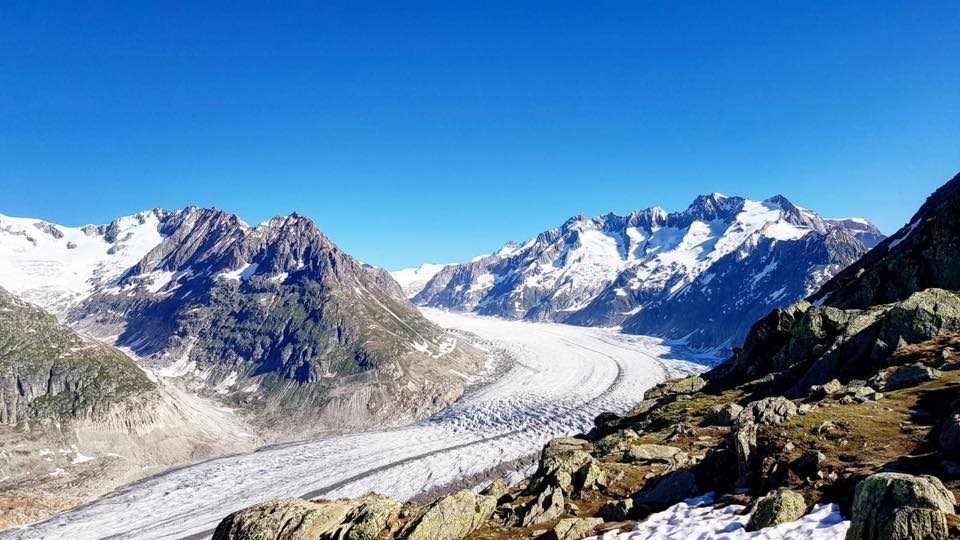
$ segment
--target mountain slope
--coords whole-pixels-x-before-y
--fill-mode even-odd
[[[715,194],[699,196],[685,211],[668,213],[656,207],[621,216],[610,214],[590,219],[579,215],[521,245],[511,244],[493,255],[441,269],[412,300],[418,304],[528,320],[548,320],[583,325],[620,325],[630,332],[688,339],[695,346],[730,345],[740,341],[748,329],[743,321],[810,294],[828,278],[858,258],[883,235],[867,221],[854,218],[828,220],[779,196],[761,202]],[[725,314],[710,309],[723,305]]]
[[[117,220],[109,225],[74,229],[23,219],[2,218],[0,228],[6,260],[0,273],[0,285],[11,283],[25,296],[39,299],[62,315],[73,327],[131,349],[160,374],[182,378],[200,391],[256,414],[268,428],[305,435],[303,420],[309,419],[307,431],[337,430],[408,421],[424,416],[455,400],[463,390],[463,373],[476,372],[480,355],[423,318],[386,271],[361,264],[335,246],[309,219],[296,215],[274,218],[252,228],[234,215],[218,210],[191,207],[177,211],[156,210]],[[73,258],[82,252],[82,266]]]

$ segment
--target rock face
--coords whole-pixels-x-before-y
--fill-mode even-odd
[[[898,473],[879,473],[866,478],[857,485],[851,513],[851,526],[847,535],[847,540],[871,540],[944,539],[948,537],[945,513],[954,513],[955,498],[937,478],[929,476],[914,476]]]
[[[441,498],[425,508],[417,515],[400,531],[398,538],[405,540],[457,540],[466,536],[488,521],[495,509],[497,502],[495,498],[476,494],[468,491],[463,491]]]
[[[95,419],[103,416],[114,407],[153,397],[155,386],[130,358],[114,348],[82,337],[38,307],[18,299],[0,287],[0,424],[15,425],[22,421],[41,418],[70,419]]]
[[[611,214],[590,219],[579,215],[521,245],[511,243],[490,256],[441,269],[413,299],[418,304],[528,320],[549,320],[581,325],[623,325],[624,331],[675,338],[686,337],[692,345],[730,345],[739,343],[748,330],[747,321],[754,320],[774,307],[784,306],[813,292],[831,276],[860,256],[883,235],[864,220],[827,220],[778,196],[761,202],[715,194],[698,197],[685,211],[668,213],[656,207],[622,216]]]
[[[400,503],[388,497],[369,495],[359,499],[330,501],[308,501],[300,499],[287,499],[271,500],[231,514],[219,524],[213,536],[214,540],[315,540],[319,539],[358,540],[372,540],[394,520],[402,507]]]
[[[781,490],[760,498],[753,507],[748,525],[748,530],[757,530],[782,524],[800,519],[806,512],[807,506],[803,496],[799,493],[788,490]]]
[[[220,400],[255,413],[264,427],[303,435],[304,417],[316,431],[344,430],[420,419],[460,397],[463,379],[449,370],[468,373],[478,370],[480,355],[423,318],[386,271],[364,265],[339,249],[308,219],[296,214],[275,218],[253,227],[221,210],[192,207],[176,211],[156,210],[120,219],[109,225],[75,229],[53,226],[62,237],[17,235],[24,226],[36,235],[40,230],[9,218],[0,218],[0,284],[13,283],[21,294],[39,299],[87,334],[114,338],[117,345],[129,347],[161,373],[179,377]],[[67,267],[63,274],[80,276],[73,281],[54,273],[31,270],[39,265]],[[80,247],[67,251],[66,241],[74,240]],[[72,268],[73,260],[92,261]]]

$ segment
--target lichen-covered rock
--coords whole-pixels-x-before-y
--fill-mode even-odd
[[[602,438],[594,444],[595,453],[599,456],[604,456],[623,451],[625,450],[630,441],[641,438],[633,429],[625,429],[614,432]]]
[[[509,488],[504,480],[501,478],[494,481],[480,492],[482,495],[489,496],[499,499],[508,492]]]
[[[677,394],[690,394],[695,393],[703,389],[706,385],[706,381],[701,376],[691,376],[689,377],[668,380],[655,386],[644,393],[644,400],[650,400]]]
[[[731,441],[737,464],[738,473],[741,481],[745,481],[750,475],[757,448],[759,427],[751,420],[736,426],[731,434]]]
[[[712,406],[705,416],[702,425],[705,426],[731,426],[742,411],[743,407],[735,403],[729,403]]]
[[[559,521],[552,530],[553,536],[556,540],[580,540],[591,535],[594,529],[599,525],[603,523],[603,520],[599,518],[567,518]]]
[[[643,444],[641,445],[631,445],[624,454],[624,461],[629,463],[634,462],[646,463],[653,462],[660,462],[665,463],[673,461],[681,451],[675,447],[665,445],[649,444]]]
[[[814,385],[810,387],[809,396],[814,399],[822,399],[828,397],[841,391],[846,387],[836,379],[833,379],[821,385]]]
[[[851,511],[851,525],[846,536],[848,540],[928,540],[946,539],[948,535],[945,514],[954,512],[955,499],[952,493],[943,486],[939,479],[931,476],[915,476],[899,473],[878,473],[864,479],[857,485]]]
[[[686,469],[679,469],[660,476],[652,485],[648,484],[638,493],[633,496],[634,505],[644,505],[656,509],[661,509],[695,495],[697,491],[696,479],[692,472]]]
[[[588,479],[590,466],[596,461],[589,452],[593,447],[590,443],[581,439],[569,438],[561,438],[550,441],[541,452],[541,458],[536,473],[531,477],[527,491],[536,494],[551,486],[560,488],[564,494],[570,494],[584,487],[582,482]]]
[[[398,534],[399,540],[457,540],[466,536],[488,521],[496,507],[496,498],[475,494],[469,491],[461,491],[441,498],[424,508],[408,522]]]
[[[803,496],[799,493],[788,490],[781,490],[769,494],[757,500],[752,510],[750,520],[747,527],[748,530],[757,530],[794,521],[806,514],[807,506]]]
[[[401,503],[391,498],[372,494],[356,499],[344,499],[332,501],[309,501],[301,499],[280,499],[267,501],[229,515],[218,525],[213,536],[214,540],[311,540],[333,538],[340,540],[372,540],[400,511]]]
[[[781,396],[770,397],[749,403],[738,416],[736,420],[737,424],[742,425],[748,423],[755,423],[759,425],[777,425],[797,414],[797,407],[793,402]]]
[[[528,527],[553,520],[560,516],[564,510],[564,499],[563,492],[557,488],[548,488],[537,497],[525,510],[519,526]]]
[[[939,370],[918,364],[910,364],[896,368],[887,378],[884,385],[884,390],[890,390],[915,386],[924,382],[940,378],[942,374]]]

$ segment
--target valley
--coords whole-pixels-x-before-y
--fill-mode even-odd
[[[470,379],[463,398],[430,418],[412,425],[266,447],[252,453],[236,454],[171,470],[119,489],[92,502],[29,527],[0,533],[2,539],[65,538],[101,538],[107,530],[113,538],[169,538],[208,537],[224,515],[268,498],[305,496],[330,498],[359,496],[372,491],[407,500],[425,491],[438,490],[465,478],[479,479],[502,463],[514,462],[537,453],[549,439],[586,430],[600,411],[624,412],[639,401],[645,390],[665,379],[703,371],[715,358],[671,347],[652,337],[620,334],[610,329],[512,321],[426,309],[422,313],[434,324],[455,331],[488,355],[492,375]]]

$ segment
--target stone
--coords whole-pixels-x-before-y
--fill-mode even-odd
[[[805,452],[790,464],[790,468],[800,477],[806,479],[817,478],[820,471],[821,464],[826,460],[826,456],[822,452],[812,449]]]
[[[611,522],[619,522],[637,518],[639,507],[635,505],[633,499],[627,498],[608,502],[602,505],[599,509],[597,513],[604,521]]]
[[[556,540],[580,540],[592,534],[594,529],[603,523],[603,520],[599,518],[566,518],[559,521],[553,529],[553,535]]]
[[[442,497],[433,503],[425,507],[408,522],[397,535],[398,540],[458,540],[473,532],[488,521],[495,510],[497,501],[494,497],[475,494],[469,491],[462,491]]]
[[[523,527],[528,527],[554,520],[562,514],[564,509],[564,499],[563,492],[557,488],[549,488],[543,492],[524,510],[522,518],[519,525]]]
[[[763,399],[749,403],[738,416],[735,423],[740,424],[751,422],[761,425],[777,425],[797,414],[797,407],[793,402],[781,396],[777,396]]]
[[[815,399],[822,399],[828,397],[841,391],[846,387],[836,379],[834,379],[822,385],[814,385],[810,387],[809,396]]]
[[[695,478],[692,472],[686,469],[679,469],[660,476],[652,486],[648,484],[638,493],[633,496],[634,505],[643,505],[657,509],[662,509],[697,494],[698,489]]]
[[[703,389],[706,385],[706,381],[701,376],[690,376],[690,377],[668,380],[655,386],[644,393],[644,400],[651,400],[660,398],[671,395],[676,395],[693,394]]]
[[[681,451],[675,447],[664,445],[646,444],[640,445],[633,445],[628,448],[624,455],[624,461],[629,463],[636,462],[644,463],[655,462],[667,463],[673,461]]]
[[[960,370],[960,360],[954,361],[947,362],[940,366],[940,371],[949,371]]]
[[[736,460],[739,477],[741,481],[746,480],[749,476],[752,470],[752,465],[757,447],[757,440],[759,428],[754,422],[747,422],[746,424],[740,425],[735,428],[732,434],[732,438],[734,453]]]
[[[945,514],[954,512],[955,499],[952,493],[943,486],[939,479],[931,476],[916,476],[900,473],[885,472],[872,475],[857,484],[850,514],[851,525],[846,536],[848,540],[897,540],[917,539],[932,540],[947,539],[948,534]]]
[[[356,499],[345,499],[333,501],[309,501],[301,499],[277,499],[264,502],[229,515],[217,527],[212,537],[216,540],[312,540],[322,537],[336,538],[346,540],[371,540],[385,528],[398,515],[402,504],[391,498],[372,494]]]
[[[883,389],[890,390],[915,386],[922,383],[940,378],[942,374],[939,370],[919,364],[909,364],[897,368],[888,376]]]
[[[743,407],[735,403],[729,403],[712,406],[707,412],[702,423],[703,426],[731,426],[742,411]]]
[[[802,494],[788,490],[779,490],[771,493],[757,500],[753,507],[747,529],[753,531],[798,520],[806,514],[807,506]]]
[[[595,460],[589,452],[593,447],[588,441],[574,438],[561,438],[550,441],[542,450],[540,462],[537,470],[531,478],[527,491],[536,495],[551,486],[560,488],[564,494],[568,495],[583,488],[583,485],[577,482],[578,477],[582,481],[588,479],[588,471],[583,471],[584,467],[589,467]]]
[[[498,500],[506,494],[509,489],[505,481],[501,478],[494,481],[481,491],[481,495],[490,496],[495,498]]]
[[[938,441],[941,448],[947,451],[956,451],[960,450],[960,407],[953,410],[949,416],[945,419],[941,425],[941,429]]]
[[[641,438],[633,429],[626,429],[614,432],[602,438],[594,444],[595,454],[602,456],[624,451],[629,441]]]

